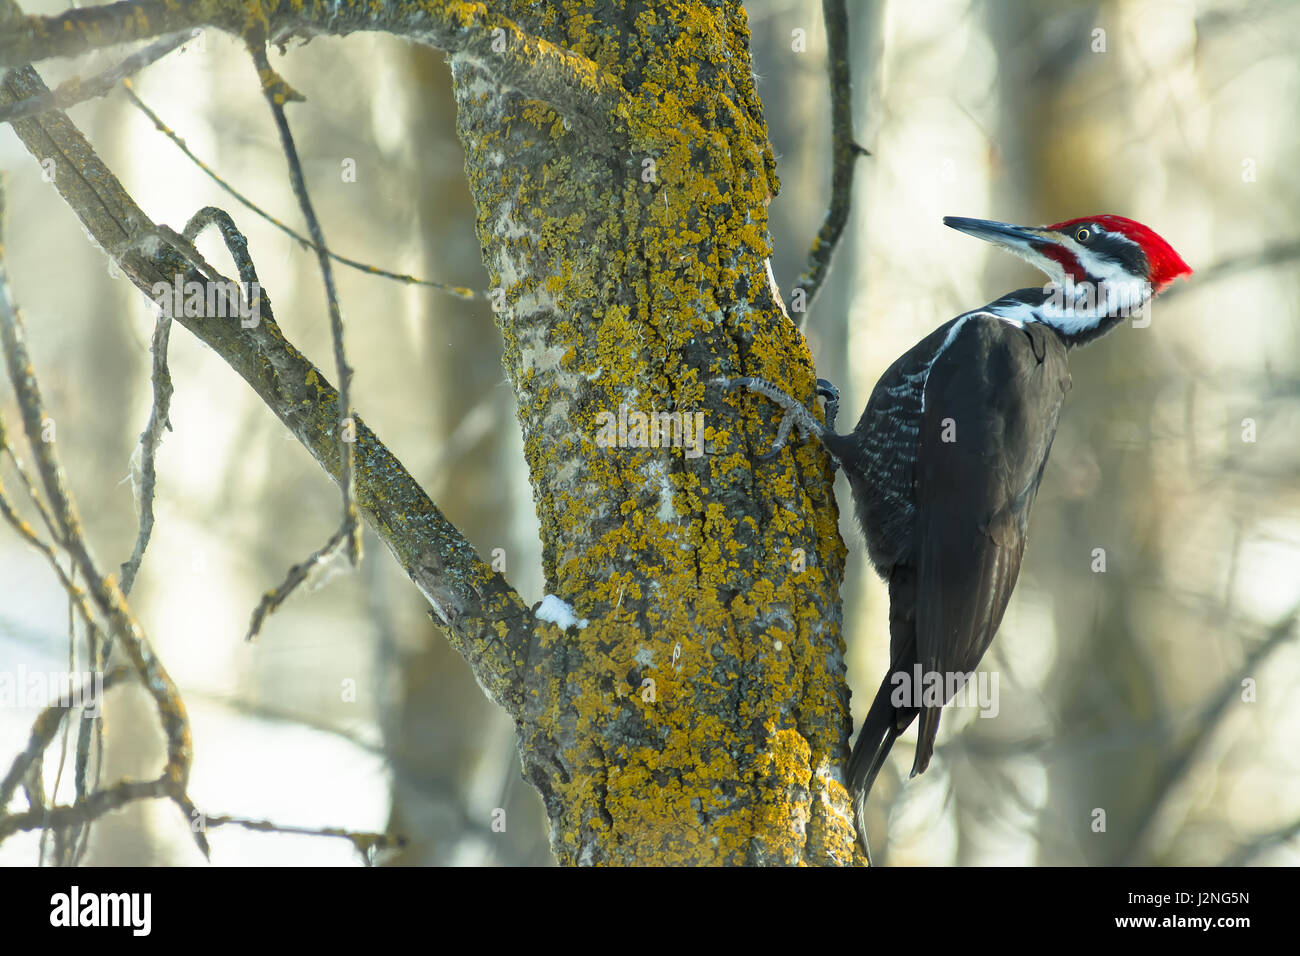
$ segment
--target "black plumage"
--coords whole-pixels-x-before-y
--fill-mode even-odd
[[[896,361],[879,380],[855,429],[846,435],[823,433],[822,440],[845,468],[873,566],[889,584],[891,662],[855,744],[849,766],[849,783],[862,821],[862,806],[894,740],[920,715],[919,737],[912,774],[924,772],[932,754],[942,706],[895,706],[891,699],[898,673],[911,688],[916,664],[924,674],[965,674],[974,670],[997,630],[1016,580],[1027,537],[1029,514],[1052,443],[1069,378],[1065,344],[1053,329],[1038,323],[1017,323],[992,312],[1023,292],[942,325]]]

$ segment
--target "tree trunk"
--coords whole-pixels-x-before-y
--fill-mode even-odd
[[[720,381],[743,373],[771,377],[806,397],[814,378],[808,352],[767,276],[766,203],[778,187],[767,132],[751,76],[745,13],[736,2],[625,12],[593,4],[593,14],[515,20],[525,31],[585,54],[616,77],[629,94],[628,138],[579,135],[553,110],[497,83],[470,55],[453,55],[452,69],[482,252],[491,278],[541,526],[547,591],[571,602],[587,627],[539,627],[529,652],[518,728],[526,775],[542,795],[550,818],[553,848],[562,863],[847,863],[854,853],[852,815],[837,777],[849,728],[838,591],[844,557],[826,457],[804,445],[764,466],[752,463],[772,426],[770,408],[754,410]],[[600,435],[622,405],[626,413],[703,412],[705,450],[601,446]]]

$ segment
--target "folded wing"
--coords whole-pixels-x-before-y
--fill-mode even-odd
[[[990,314],[974,314],[964,322],[932,365],[926,384],[917,455],[915,553],[917,570],[916,649],[923,673],[943,679],[942,703],[928,700],[920,712],[919,735],[913,775],[925,771],[932,754],[942,704],[950,700],[954,677],[974,671],[996,633],[1018,576],[1026,542],[1029,514],[1050,449],[1064,394],[1069,385],[1064,348],[1051,330],[1029,324],[1022,328]]]

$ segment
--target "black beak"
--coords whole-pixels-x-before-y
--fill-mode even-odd
[[[943,220],[944,224],[957,230],[1013,250],[1029,251],[1037,244],[1050,236],[1046,230],[1007,224],[999,222],[960,217],[946,216]]]

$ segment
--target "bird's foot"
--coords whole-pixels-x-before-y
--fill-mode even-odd
[[[824,407],[825,429],[828,433],[833,431],[838,412],[839,400],[839,391],[829,380],[818,378],[816,382],[815,390],[817,395],[824,399]]]
[[[820,424],[801,403],[767,380],[754,377],[744,377],[730,380],[727,387],[744,387],[757,394],[765,396],[784,410],[774,442],[768,451],[755,455],[758,460],[767,461],[776,457],[784,447],[792,428],[797,428],[803,439],[813,435],[820,439],[824,433],[832,428],[838,405],[838,392],[828,380],[817,379],[816,394],[824,398],[826,402],[826,425]]]

